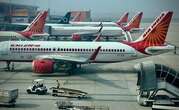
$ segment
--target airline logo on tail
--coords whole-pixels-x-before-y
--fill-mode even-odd
[[[71,21],[75,22],[79,22],[80,21],[81,13],[81,12],[77,13],[76,14],[72,20]]]
[[[32,22],[24,31],[20,32],[17,33],[19,33],[25,37],[29,39],[32,39],[30,37],[34,34],[42,34],[43,32],[46,19],[48,12],[47,11],[44,11],[40,12],[37,16]]]
[[[65,16],[61,19],[59,20],[58,24],[69,24],[70,19],[71,15],[71,12],[67,12]]]
[[[124,29],[122,30],[129,31],[134,28],[139,28],[140,27],[140,23],[143,15],[143,12],[139,12],[139,13],[135,15],[127,25],[122,27]]]
[[[169,26],[172,16],[173,13],[171,12],[165,12],[167,13],[162,13],[160,17],[149,27],[147,31],[146,30],[142,36],[143,40],[144,38],[143,42],[145,42],[145,46],[155,46],[164,44],[165,42],[166,37],[168,30]],[[147,42],[149,42],[149,44],[147,45]],[[162,18],[164,19],[159,19]]]
[[[167,35],[168,29],[172,18],[173,12],[167,11],[169,12],[165,12],[161,13],[161,14],[152,24],[141,36],[139,39],[133,42],[124,42],[137,50],[142,53],[149,54],[146,51],[147,48],[152,47],[159,47],[166,46],[165,44],[165,40]]]
[[[120,26],[122,26],[123,23],[127,23],[128,19],[129,12],[128,12],[124,13],[124,14],[116,23]]]
[[[87,13],[79,12],[77,13],[76,14],[72,20],[70,21],[76,22],[85,21],[87,15],[85,14]]]
[[[33,33],[42,33],[43,31],[43,27],[44,29],[45,22],[47,15],[48,12],[46,11],[42,11],[44,12],[40,12],[38,15],[32,22],[23,32],[27,31],[25,32],[29,31]]]

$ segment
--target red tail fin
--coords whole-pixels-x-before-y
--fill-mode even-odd
[[[140,23],[143,15],[143,12],[138,12],[140,13],[136,14],[126,26],[122,27],[124,29],[122,30],[129,31],[133,28],[139,28],[140,27]]]
[[[42,33],[44,28],[45,22],[47,15],[48,12],[46,11],[42,11],[44,12],[40,12],[37,16],[31,23],[23,32],[40,33]]]
[[[167,11],[169,12],[165,12],[161,13],[161,14],[151,25],[141,36],[138,40],[138,41],[141,40],[143,42],[149,43],[148,46],[156,46],[164,44],[168,30],[171,20],[173,13],[174,12]]]
[[[145,49],[148,47],[155,46],[163,46],[165,42],[166,37],[170,23],[172,18],[173,12],[169,11],[165,12],[161,13],[161,14],[151,25],[141,36],[139,39],[134,42],[130,43],[126,43],[131,46],[137,50],[141,52],[145,53]]]
[[[122,24],[123,23],[127,23],[128,19],[129,12],[125,12],[127,13],[124,13],[123,17],[122,15],[121,18],[116,22],[120,27]]]
[[[81,12],[77,13],[76,14],[72,20],[71,21],[75,22],[79,22],[80,20]]]
[[[77,13],[71,21],[76,22],[84,22],[86,18],[86,13],[78,12],[80,13]]]

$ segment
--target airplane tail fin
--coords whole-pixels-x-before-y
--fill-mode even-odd
[[[162,45],[166,42],[165,41],[167,34],[170,23],[172,18],[173,12],[169,11],[161,13],[159,17],[157,17],[157,18],[151,25],[140,37],[137,41],[134,42],[141,41],[149,44],[147,45],[149,46],[155,46]]]
[[[81,21],[81,12],[77,13],[76,14],[72,20],[70,21],[77,22]]]
[[[129,12],[125,12],[127,13],[124,13],[124,15],[120,17],[120,18],[117,22],[116,21],[117,25],[121,26],[123,23],[127,23],[128,19]]]
[[[146,48],[159,47],[161,48],[162,45],[162,47],[166,46],[166,42],[165,41],[167,34],[170,23],[172,18],[173,12],[171,11],[165,11],[167,12],[162,12],[158,18],[157,16],[157,19],[153,22],[149,28],[145,30],[145,31],[136,41],[132,42],[128,42],[127,44],[139,51],[143,53],[147,52],[146,51]]]
[[[45,22],[48,12],[47,11],[43,11],[41,12],[37,15],[37,16],[31,23],[23,32],[40,33],[43,33],[43,29],[44,29]]]
[[[122,30],[129,31],[134,28],[139,28],[140,26],[141,21],[143,14],[143,12],[140,12],[138,13],[131,19],[129,23],[126,24],[128,25],[121,27],[124,29]]]
[[[64,17],[60,19],[58,23],[61,24],[69,24],[70,19],[71,15],[71,12],[67,12],[65,16]]]

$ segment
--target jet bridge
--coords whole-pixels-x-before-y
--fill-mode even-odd
[[[136,71],[137,69],[138,74],[138,78],[137,85],[139,90],[137,100],[140,105],[147,106],[152,106],[153,109],[176,109],[178,110],[179,108],[175,106],[179,105],[179,73],[178,73],[173,69],[164,65],[159,64],[155,64],[151,61],[146,61],[148,62],[143,62],[136,65],[135,66]]]

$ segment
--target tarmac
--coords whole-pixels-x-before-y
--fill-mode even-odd
[[[69,76],[58,76],[60,75],[43,76],[35,75],[32,71],[31,67],[31,63],[15,63],[15,70],[12,72],[5,71],[1,68],[5,67],[5,63],[0,61],[0,88],[6,89],[19,88],[19,96],[15,107],[0,107],[0,110],[56,110],[58,109],[55,104],[57,100],[69,100],[79,105],[83,105],[100,106],[108,110],[151,110],[151,107],[143,107],[137,104],[137,98],[137,73],[135,72],[134,65],[138,63],[150,60],[156,62],[154,63],[162,64],[166,65],[174,69],[179,72],[179,53],[178,49],[179,45],[179,23],[171,23],[169,31],[167,37],[167,41],[172,44],[176,45],[177,49],[175,54],[172,52],[146,58],[136,60],[117,63],[109,64],[90,64],[92,65],[87,64],[83,65],[82,68],[76,71]],[[27,94],[26,91],[27,87],[32,84],[32,80],[38,78],[45,79],[45,83],[48,88],[56,86],[56,82],[57,78],[60,82],[63,82],[63,86],[84,91],[88,93],[91,98],[78,100],[80,99],[70,98],[54,97],[49,94],[43,95]],[[147,27],[150,23],[143,23],[141,27]]]

